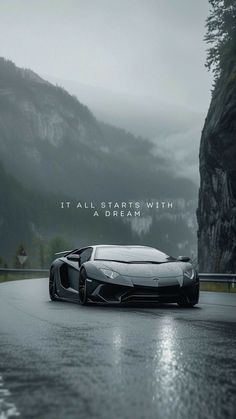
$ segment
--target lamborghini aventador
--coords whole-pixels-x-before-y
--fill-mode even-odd
[[[192,307],[198,303],[199,295],[199,279],[198,274],[191,263],[189,258],[181,256],[174,258],[152,247],[142,246],[96,245],[59,253],[51,266],[49,280],[49,294],[52,301],[59,300],[78,302],[83,305],[90,303],[120,304],[138,302],[176,303],[182,307]]]
[[[182,307],[192,307],[198,303],[199,295],[199,280],[197,272],[187,257],[180,256],[176,259],[154,248],[146,246],[134,246],[101,245],[97,246],[90,246],[57,254],[58,258],[52,263],[49,280],[49,292],[51,300],[61,300],[78,302],[83,305],[91,302],[98,303],[117,304],[139,302],[177,303]]]

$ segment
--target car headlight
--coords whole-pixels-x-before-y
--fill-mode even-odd
[[[110,279],[114,279],[120,275],[120,274],[114,271],[109,269],[104,269],[102,268],[100,269],[105,276]]]
[[[189,279],[194,279],[195,275],[195,270],[193,268],[189,268],[184,271],[184,276],[188,278]]]

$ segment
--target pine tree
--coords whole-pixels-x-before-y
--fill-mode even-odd
[[[215,76],[217,80],[225,70],[230,69],[233,63],[234,66],[236,59],[236,0],[209,0],[211,8],[210,15],[206,21],[207,34],[206,32],[205,40],[210,46],[207,53],[206,67],[214,72]]]

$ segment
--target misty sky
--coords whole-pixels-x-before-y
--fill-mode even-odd
[[[88,105],[98,118],[125,128],[133,132],[150,138],[159,145],[159,151],[165,156],[173,147],[177,147],[175,161],[176,169],[193,178],[198,178],[198,151],[201,130],[210,100],[211,76],[204,67],[206,46],[203,40],[205,29],[205,20],[209,12],[208,0],[34,0],[0,0],[0,55],[10,59],[19,66],[29,68],[52,81],[57,81],[72,93],[76,94],[80,101]]]
[[[26,0],[0,0],[0,37],[1,55],[11,59],[19,66],[29,67],[39,73],[100,87],[130,95],[148,96],[161,102],[174,103],[196,109],[204,108],[209,100],[209,76],[204,68],[205,46],[202,40],[204,33],[204,23],[209,9],[207,0],[54,0],[42,0],[38,1]]]

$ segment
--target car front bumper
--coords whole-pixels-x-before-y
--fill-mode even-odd
[[[133,303],[144,302],[161,302],[165,303],[178,302],[183,296],[187,296],[190,301],[196,301],[196,297],[198,300],[199,282],[196,278],[194,281],[189,281],[181,286],[177,278],[167,285],[155,286],[135,285],[132,287],[116,284],[102,283],[95,280],[87,279],[87,289],[88,299],[93,302],[97,302],[111,304]]]

